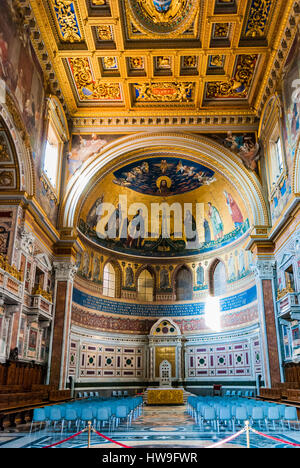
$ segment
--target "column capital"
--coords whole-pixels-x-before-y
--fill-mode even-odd
[[[5,307],[5,315],[7,318],[11,316],[20,311],[21,307],[19,304],[6,304]]]
[[[262,260],[258,260],[253,264],[252,269],[257,279],[274,279],[275,275],[276,267],[276,262],[275,260],[261,259]]]
[[[53,265],[55,272],[55,279],[58,281],[73,281],[77,271],[77,268],[75,264],[71,262],[54,262]]]

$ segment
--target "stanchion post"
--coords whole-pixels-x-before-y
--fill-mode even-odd
[[[88,448],[90,448],[91,434],[91,421],[88,421]]]
[[[250,448],[250,434],[249,421],[246,421],[245,425],[246,427],[246,432],[247,444],[247,448]]]

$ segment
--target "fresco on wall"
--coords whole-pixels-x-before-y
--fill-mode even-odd
[[[239,156],[243,163],[246,168],[253,171],[257,171],[258,165],[259,160],[261,155],[260,146],[255,133],[233,133],[229,130],[226,134],[220,134],[212,135],[212,138],[225,147]]]
[[[84,163],[90,158],[98,153],[100,153],[103,148],[110,143],[124,136],[125,135],[104,135],[98,134],[92,133],[94,134],[73,134],[71,139],[71,143],[70,150],[67,156],[67,179],[69,179],[77,170],[81,168]]]
[[[105,176],[99,183],[87,199],[80,216],[79,229],[85,236],[99,245],[116,251],[148,256],[166,256],[189,255],[207,252],[228,246],[247,234],[250,226],[247,211],[236,189],[222,176],[203,166],[191,161],[166,156],[159,158],[155,157],[131,163]],[[180,207],[181,218],[178,225],[177,212],[164,212],[164,203],[170,208],[173,204]],[[153,205],[162,207],[158,213],[154,231],[152,223]],[[125,213],[120,202],[120,197],[126,197],[128,209],[133,206],[132,210]],[[107,235],[108,229],[111,224],[115,226],[114,236]],[[197,215],[195,205],[201,205],[200,216]],[[186,223],[192,227],[191,233],[185,230]],[[106,207],[109,202],[113,210],[109,213]],[[99,225],[105,225],[105,229],[100,232]]]
[[[286,174],[279,182],[273,192],[271,202],[271,215],[273,224],[281,217],[291,197],[292,191],[292,179],[294,160],[297,149],[297,144],[299,143],[300,127],[300,37],[298,33],[295,39],[284,67],[283,82],[283,118],[282,133],[284,141],[285,152]]]
[[[30,35],[21,14],[11,0],[1,0],[0,5],[0,90],[5,98],[5,103],[14,120],[14,124],[19,131],[24,132],[23,138],[27,139],[27,134],[31,149],[36,179],[36,198],[45,211],[50,220],[55,224],[57,212],[57,205],[55,197],[49,193],[49,188],[41,181],[43,161],[43,148],[42,144],[44,127],[44,116],[46,108],[43,73],[30,40]]]
[[[297,143],[299,138],[300,122],[300,35],[299,32],[292,47],[284,69],[283,91],[284,101],[285,127],[285,141],[287,153],[287,156],[293,160],[296,150]]]
[[[30,41],[29,31],[24,28],[24,23],[11,0],[2,0],[0,3],[0,81],[5,84],[6,89],[13,97],[15,106],[18,110],[22,118],[30,138],[34,159],[40,150],[42,119],[44,108],[43,74]]]

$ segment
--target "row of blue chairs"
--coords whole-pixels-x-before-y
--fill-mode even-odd
[[[236,396],[241,397],[243,396],[247,398],[249,397],[253,397],[254,396],[254,392],[252,391],[245,391],[243,394],[243,391],[231,390],[227,390],[225,394],[226,397],[234,397]]]
[[[53,430],[55,432],[59,426],[62,433],[66,427],[69,431],[73,426],[78,431],[86,427],[90,420],[94,427],[99,429],[108,427],[108,431],[112,432],[122,423],[126,424],[128,429],[134,419],[141,415],[143,410],[143,398],[139,397],[117,398],[104,400],[93,397],[85,400],[80,400],[62,404],[42,407],[34,409],[30,432],[32,432],[33,427],[36,426],[40,429],[43,427],[48,430]]]
[[[100,395],[98,391],[84,391],[80,391],[77,393],[77,397],[80,398],[100,398]],[[112,394],[113,397],[127,397],[128,395],[128,391],[126,390],[124,391],[113,391]]]
[[[297,410],[295,407],[266,402],[261,402],[254,400],[247,400],[237,397],[205,397],[189,396],[187,402],[188,413],[194,418],[197,425],[203,430],[208,427],[216,432],[220,432],[221,428],[229,429],[235,432],[237,427],[244,426],[246,421],[249,421],[252,426],[266,429],[267,430],[281,428],[291,430],[291,422],[293,422],[293,428],[298,427],[298,422]]]

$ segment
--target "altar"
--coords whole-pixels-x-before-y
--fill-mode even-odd
[[[154,389],[148,389],[147,394],[147,405],[184,405],[184,393],[183,389],[165,388],[156,388]]]

